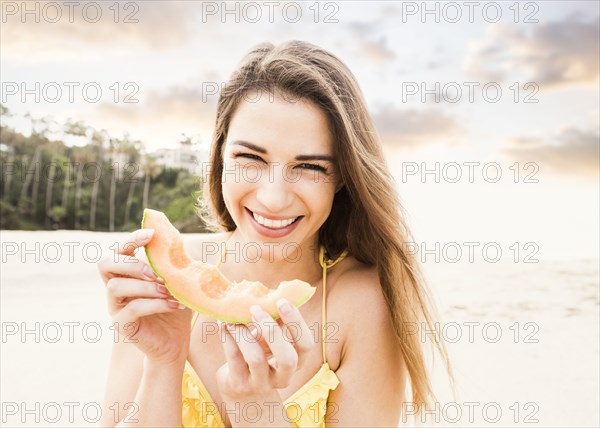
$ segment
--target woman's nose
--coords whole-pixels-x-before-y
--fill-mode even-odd
[[[290,184],[283,173],[283,166],[279,165],[271,164],[268,174],[264,174],[258,182],[257,198],[258,202],[262,204],[265,209],[274,214],[282,212],[293,203],[293,193]]]

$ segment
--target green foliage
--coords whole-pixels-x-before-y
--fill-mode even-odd
[[[0,128],[0,163],[0,229],[82,229],[103,231],[110,230],[110,208],[114,209],[114,230],[128,231],[139,228],[144,206],[144,188],[148,190],[148,207],[164,211],[176,226],[183,231],[205,232],[204,225],[195,213],[194,208],[200,189],[199,179],[183,169],[165,169],[148,156],[143,154],[143,144],[139,141],[131,141],[127,135],[123,139],[110,138],[105,131],[97,131],[80,122],[69,121],[63,125],[65,136],[76,136],[88,142],[82,146],[69,146],[62,141],[50,141],[46,129],[26,137],[5,126]],[[114,194],[110,190],[114,180]]]

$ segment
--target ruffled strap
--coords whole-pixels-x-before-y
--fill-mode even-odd
[[[183,373],[182,384],[182,427],[189,427],[223,428],[225,426],[220,416],[218,407],[210,397],[209,393],[204,388],[196,373],[186,360],[186,365]]]
[[[301,388],[284,402],[284,406],[289,420],[297,427],[324,427],[325,420],[325,416],[327,412],[327,402],[330,391],[336,389],[340,382],[335,373],[330,368],[328,363],[323,363],[319,371]]]

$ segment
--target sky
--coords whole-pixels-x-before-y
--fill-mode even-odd
[[[599,5],[598,1],[476,2],[364,2],[202,2],[198,1],[92,2],[28,2],[0,1],[2,15],[0,33],[1,101],[15,115],[10,124],[27,133],[27,123],[18,116],[51,117],[61,123],[70,118],[117,136],[126,132],[144,142],[149,151],[176,146],[184,133],[206,144],[210,141],[219,89],[247,50],[265,40],[276,44],[291,39],[307,40],[333,52],[350,67],[361,87],[378,131],[416,243],[443,246],[456,243],[465,250],[464,242],[497,243],[506,257],[532,255],[538,259],[599,258],[599,112]]]

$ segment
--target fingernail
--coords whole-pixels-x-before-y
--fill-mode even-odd
[[[257,305],[252,305],[254,306],[251,306],[250,310],[255,321],[260,321],[269,319],[270,317],[261,307]]]
[[[146,277],[152,280],[156,280],[158,278],[151,268],[147,265],[144,265],[143,268],[143,272]]]
[[[279,310],[282,315],[287,315],[291,313],[292,311],[292,307],[289,303],[285,298],[282,298],[278,300],[277,305]]]
[[[159,293],[166,295],[169,295],[170,293],[167,288],[166,286],[160,284],[156,284],[157,289]]]
[[[272,357],[267,360],[268,364],[274,368],[278,368],[277,361],[275,358],[276,357]]]
[[[136,234],[136,240],[145,241],[151,238],[154,232],[154,229],[140,229]]]
[[[170,308],[177,309],[185,309],[185,305],[184,305],[181,303],[176,301],[172,301],[170,300],[167,302]]]

